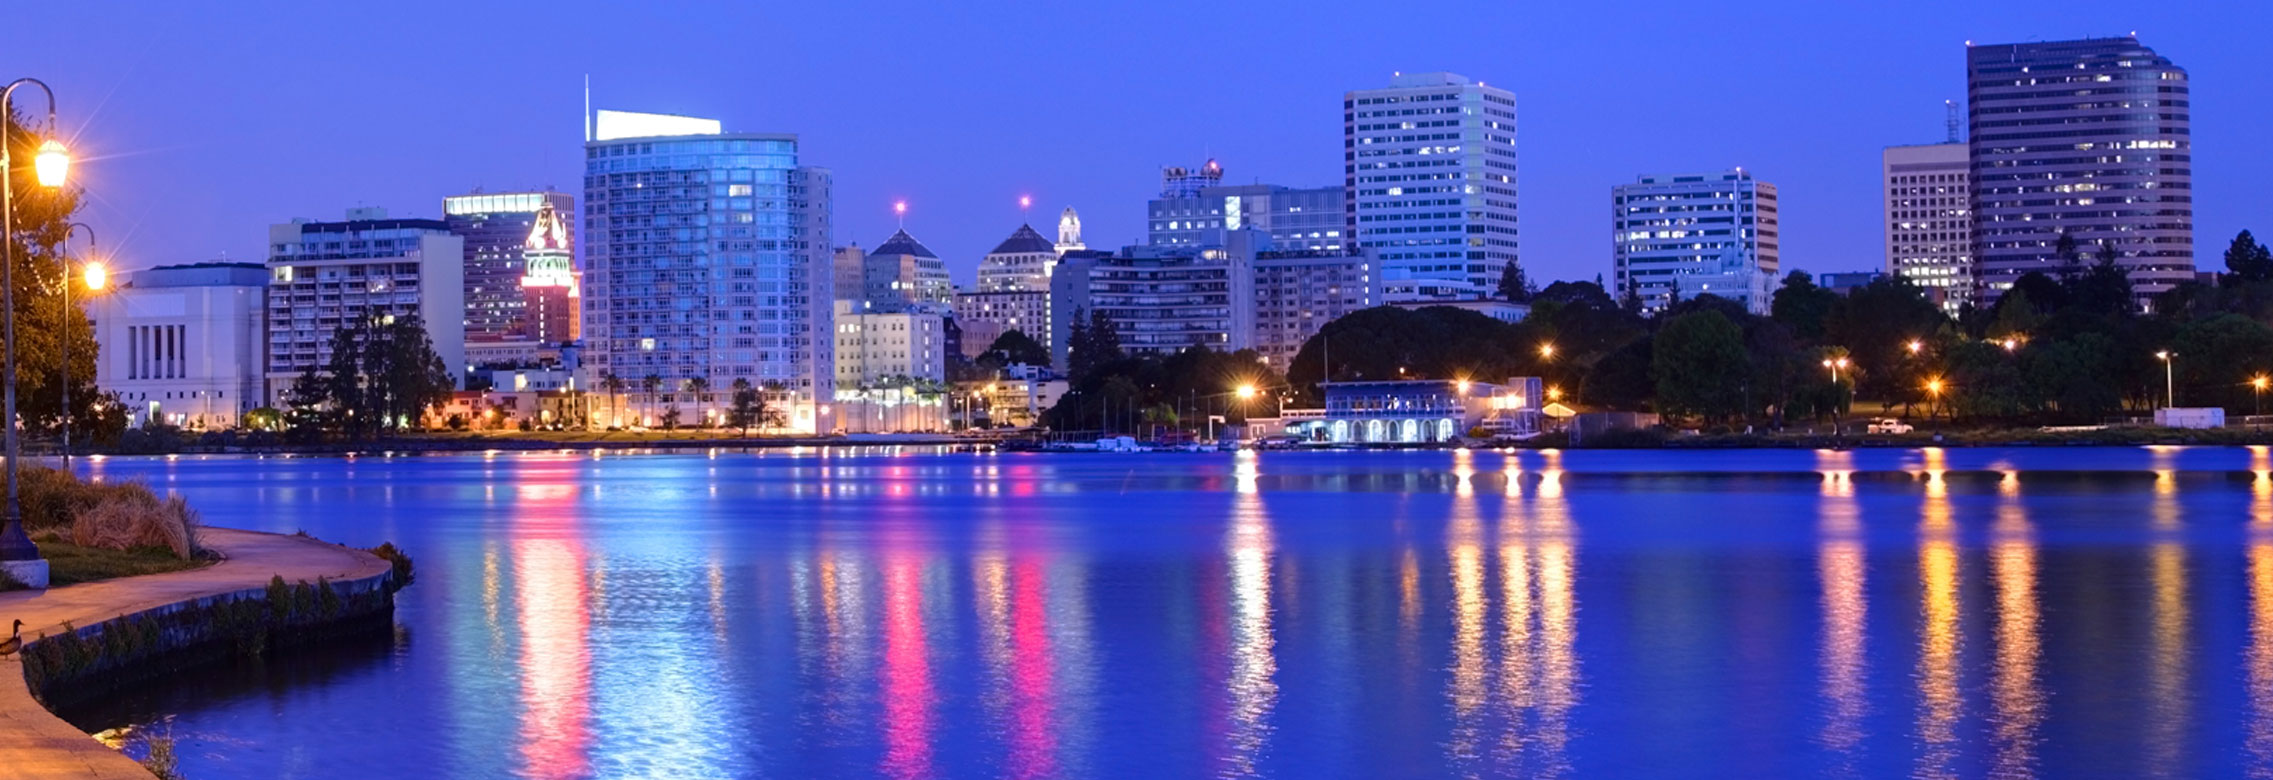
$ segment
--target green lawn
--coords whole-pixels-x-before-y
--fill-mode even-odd
[[[184,560],[174,557],[171,551],[161,547],[148,547],[125,551],[77,546],[66,542],[57,534],[47,533],[34,539],[43,557],[49,561],[51,587],[130,576],[186,570],[211,565],[211,560]]]

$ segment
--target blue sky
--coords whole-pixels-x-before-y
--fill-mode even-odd
[[[893,229],[892,200],[910,202],[907,226],[967,280],[981,255],[1020,223],[1018,197],[1031,194],[1038,227],[1072,204],[1083,214],[1092,247],[1138,243],[1160,166],[1221,159],[1230,181],[1312,186],[1340,183],[1340,94],[1385,83],[1393,71],[1451,70],[1513,89],[1518,95],[1523,260],[1535,278],[1591,278],[1608,267],[1608,188],[1642,173],[1747,167],[1782,191],[1785,266],[1825,271],[1880,267],[1878,164],[1882,146],[1940,139],[1943,99],[1963,99],[1963,44],[2132,33],[2192,72],[2198,253],[2209,268],[2239,228],[2273,229],[2273,156],[2260,141],[2273,126],[2273,47],[2263,42],[2264,7],[2248,2],[1571,3],[1455,2],[729,3],[121,3],[92,1],[12,8],[0,76],[37,75],[57,87],[90,198],[84,214],[122,267],[263,256],[266,225],[296,216],[336,219],[347,206],[382,205],[398,215],[437,216],[443,195],[550,185],[579,195],[582,80],[589,73],[596,107],[716,116],[732,131],[800,133],[806,162],[836,170],[835,243],[877,244]]]

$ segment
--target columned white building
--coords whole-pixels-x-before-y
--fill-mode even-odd
[[[264,405],[264,340],[270,272],[259,263],[203,263],[159,267],[127,274],[115,288],[85,301],[99,346],[96,385],[119,395],[133,426],[153,421],[193,428],[228,428],[240,425],[246,412]]]

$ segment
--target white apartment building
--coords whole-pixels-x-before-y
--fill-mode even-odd
[[[1936,144],[1893,146],[1884,149],[1883,160],[1886,243],[1886,271],[1931,291],[1938,291],[1945,310],[1952,314],[1975,299],[1969,145],[1961,142]]]
[[[239,426],[245,413],[264,404],[264,344],[269,272],[259,263],[202,263],[159,267],[131,273],[115,288],[85,301],[99,348],[95,381],[98,387],[119,394],[133,426],[155,421],[192,428],[218,429]]]
[[[1676,296],[1691,297],[1704,291],[1742,303],[1753,313],[1767,315],[1771,303],[1764,291],[1771,290],[1779,270],[1777,189],[1739,168],[1716,173],[1647,175],[1613,188],[1613,292],[1622,299],[1630,289],[1640,296],[1645,312],[1665,309]]]
[[[945,378],[946,347],[942,316],[911,307],[878,307],[855,301],[840,300],[835,303],[834,320],[836,363],[836,398],[843,399],[860,388],[881,384],[885,379],[907,378],[941,383]]]
[[[318,222],[301,219],[269,227],[266,394],[272,404],[281,407],[295,379],[310,370],[322,370],[330,359],[333,334],[360,321],[420,317],[432,346],[460,383],[466,365],[464,311],[464,239],[453,233],[448,222],[431,219],[390,219],[382,208],[350,208],[343,222]]]
[[[583,235],[586,247],[583,298],[586,386],[598,387],[603,374],[636,386],[649,376],[659,377],[664,388],[680,388],[699,377],[714,389],[685,410],[697,420],[731,402],[729,393],[717,392],[740,378],[766,390],[769,403],[785,410],[789,429],[803,434],[836,428],[826,419],[836,382],[831,321],[835,288],[830,225],[831,175],[826,169],[801,165],[796,135],[724,133],[718,120],[601,110],[587,142]]]
[[[1354,238],[1356,248],[1375,249],[1381,269],[1402,269],[1414,276],[1462,281],[1481,289],[1493,289],[1507,265],[1518,262],[1516,103],[1514,93],[1450,73],[1396,74],[1388,87],[1345,93],[1345,236]]]

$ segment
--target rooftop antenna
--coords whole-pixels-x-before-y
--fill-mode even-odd
[[[1947,143],[1957,143],[1962,142],[1959,110],[1954,100],[1945,100],[1945,127]]]
[[[895,202],[893,207],[898,223],[899,229],[904,231],[904,218],[907,208],[907,204],[905,200],[900,200]]]
[[[584,75],[584,108],[583,113],[584,137],[585,142],[589,144],[593,140],[589,74]]]
[[[1031,199],[1031,195],[1021,195],[1019,199],[1019,207],[1021,211],[1021,224],[1029,222]]]

